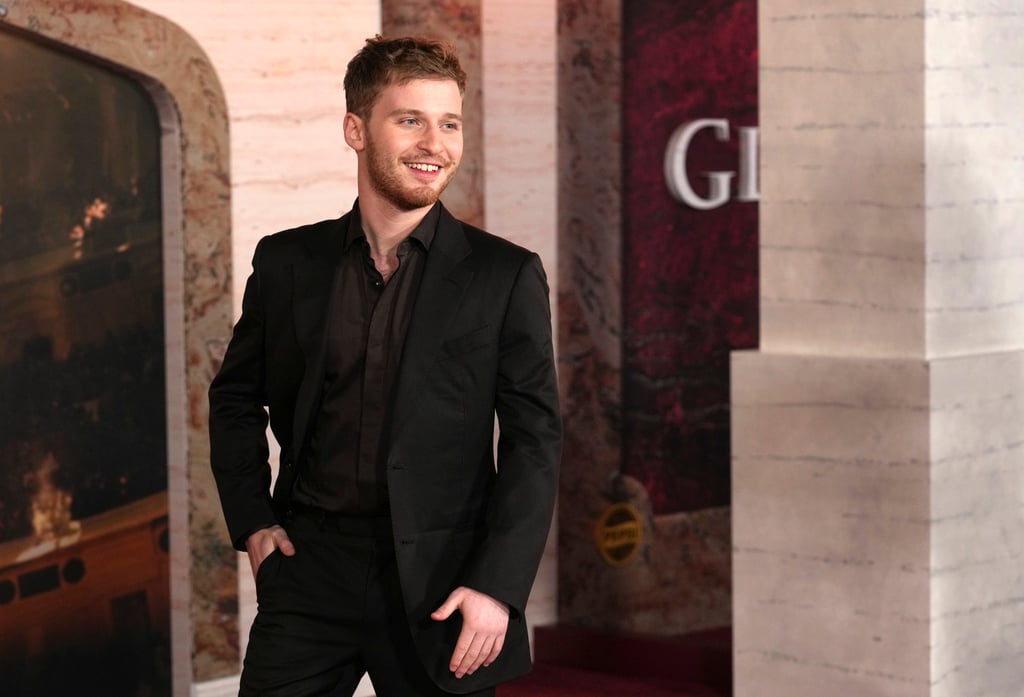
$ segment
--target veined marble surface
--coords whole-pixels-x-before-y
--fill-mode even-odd
[[[1019,590],[1024,579],[1024,518],[1021,446],[1024,441],[1024,351],[925,361],[792,356],[747,352],[734,354],[734,611],[736,694],[766,696],[835,692],[845,695],[1017,695],[1019,690],[1024,642],[1017,631],[1024,619]]]
[[[1018,695],[1024,680],[1024,599],[1020,596],[1024,581],[1024,501],[1024,352],[1016,351],[934,360],[930,364],[931,422],[929,445],[931,453],[930,510],[931,529],[930,574],[934,697],[958,697],[962,695]]]
[[[1024,441],[1024,285],[1022,258],[1019,113],[1022,103],[1021,7],[1012,2],[805,2],[770,0],[759,5],[762,58],[762,349],[733,357],[735,679],[737,697],[818,694],[950,697],[1019,695],[1024,679],[1021,586],[1024,581],[1021,446]]]
[[[733,356],[733,537],[735,676],[737,697],[835,693],[850,697],[862,695],[924,695],[929,682],[929,444],[928,369],[923,361],[889,361],[739,352]]]
[[[921,2],[873,0],[854,4],[780,0],[759,4],[761,156],[761,347],[764,351],[840,355],[923,356],[925,333],[924,142],[924,29]]]
[[[762,120],[762,348],[773,351],[885,356],[951,356],[986,350],[1011,350],[1024,344],[1024,235],[1020,224],[1024,190],[1019,172],[1024,153],[1019,98],[1024,80],[1024,47],[1016,38],[1024,28],[1024,9],[1014,3],[902,2],[833,3],[786,1],[762,3],[760,12]]]
[[[932,0],[926,3],[925,40],[925,122],[927,261],[927,352],[929,356],[954,356],[986,351],[1014,350],[1024,346],[1024,156],[1024,122],[1020,117],[1024,87],[1024,44],[1018,39],[1024,31],[1024,6],[1007,0],[979,5],[961,0]]]

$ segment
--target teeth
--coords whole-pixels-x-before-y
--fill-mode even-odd
[[[429,164],[412,163],[408,163],[408,167],[415,169],[426,172],[436,172],[441,168],[437,165]]]

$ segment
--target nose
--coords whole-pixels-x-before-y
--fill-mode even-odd
[[[441,152],[441,140],[439,132],[433,128],[426,128],[420,140],[419,147],[425,152],[435,154]]]

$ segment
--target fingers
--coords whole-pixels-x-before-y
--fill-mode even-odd
[[[280,549],[285,556],[294,556],[296,551],[294,545],[283,528],[279,524],[253,532],[246,540],[246,548],[254,578],[261,564],[276,549]]]
[[[482,666],[488,666],[496,660],[502,648],[508,625],[508,607],[491,597],[468,588],[461,587],[453,592],[439,609],[432,614],[434,620],[446,620],[457,608],[462,616],[463,624],[448,666],[457,679],[473,673]]]
[[[504,644],[504,634],[496,637],[490,652],[484,659],[482,663],[484,667],[490,666],[498,657]]]
[[[273,535],[276,546],[285,556],[294,556],[296,551],[294,546],[284,529],[276,525]]]
[[[490,666],[497,658],[503,646],[504,635],[486,635],[478,633],[464,643],[462,635],[461,635],[451,662],[450,668],[457,678],[472,674],[481,667]]]
[[[450,667],[456,678],[460,678],[467,674],[471,675],[480,667],[491,654],[495,643],[495,637],[478,633],[469,638],[464,644],[463,637],[467,632],[463,631],[460,635],[460,639],[456,645],[456,649],[451,662]]]

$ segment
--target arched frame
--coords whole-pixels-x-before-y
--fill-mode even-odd
[[[93,0],[88,3],[69,3],[58,0],[0,0],[0,26],[99,62],[136,80],[152,97],[160,119],[163,172],[164,255],[168,436],[168,487],[171,535],[171,569],[173,689],[176,696],[188,695],[195,683],[238,674],[237,558],[227,537],[209,465],[206,390],[222,355],[232,319],[231,286],[231,231],[227,102],[211,63],[196,42],[174,23],[120,0]]]

